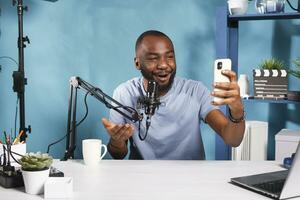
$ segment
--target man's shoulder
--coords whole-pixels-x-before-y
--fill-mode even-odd
[[[122,84],[120,84],[115,88],[115,92],[119,92],[132,91],[130,92],[134,91],[139,90],[139,89],[141,86],[141,77],[135,77],[131,79],[121,83]]]
[[[201,88],[206,88],[204,84],[201,81],[195,80],[190,79],[182,77],[176,77],[174,80],[176,81],[174,82],[177,87],[190,88],[200,87]]]

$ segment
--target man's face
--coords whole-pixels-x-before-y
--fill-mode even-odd
[[[135,60],[136,65],[137,69],[141,70],[142,75],[146,79],[145,81],[153,80],[157,82],[159,91],[162,95],[167,92],[171,86],[175,76],[176,72],[176,65],[174,49],[171,41],[167,38],[160,36],[146,36],[142,41],[142,42],[136,53],[137,54]]]

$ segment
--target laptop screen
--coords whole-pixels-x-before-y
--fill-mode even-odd
[[[291,167],[289,171],[289,173],[284,185],[283,189],[280,196],[280,199],[290,198],[293,197],[300,196],[300,190],[299,188],[300,182],[300,143],[299,141],[296,153]]]

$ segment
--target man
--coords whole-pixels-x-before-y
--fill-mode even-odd
[[[114,159],[122,159],[128,154],[128,141],[130,141],[130,152],[129,159],[170,159],[174,160],[183,159],[183,160],[194,159],[203,160],[205,156],[200,129],[200,124],[201,120],[209,124],[223,139],[228,144],[232,146],[238,146],[242,140],[245,127],[243,105],[240,98],[238,85],[236,79],[236,74],[232,71],[223,71],[222,73],[230,78],[230,83],[214,83],[214,87],[222,90],[210,93],[206,87],[200,82],[178,77],[175,77],[176,71],[176,67],[175,54],[173,44],[169,37],[163,33],[158,31],[151,30],[145,32],[138,37],[136,44],[136,56],[134,60],[136,68],[141,71],[142,77],[134,78],[118,86],[114,92],[113,98],[127,106],[136,107],[138,98],[146,94],[149,79],[157,82],[158,86],[158,95],[162,104],[155,112],[151,119],[151,125],[148,132],[147,138],[143,141],[139,138],[139,126],[138,122],[134,124],[116,112],[112,110],[110,114],[110,121],[103,117],[102,122],[110,136],[110,140],[107,148]],[[217,106],[228,104],[231,115],[229,119],[219,110]],[[145,133],[145,118],[140,127],[140,133]],[[213,102],[213,96],[223,98],[221,101]]]

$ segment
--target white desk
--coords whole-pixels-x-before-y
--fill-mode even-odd
[[[260,162],[253,162],[245,161],[241,162],[229,161],[140,161],[124,160],[120,161],[114,160],[102,160],[98,168],[90,168],[84,165],[81,160],[74,160],[65,162],[55,162],[54,166],[65,173],[65,176],[73,177],[74,185],[73,199],[84,200],[91,200],[95,199],[104,200],[113,200],[120,199],[125,200],[142,200],[146,199],[153,200],[169,200],[184,199],[188,200],[211,199],[269,199],[261,195],[241,188],[228,183],[231,177],[242,176],[279,170],[283,169],[275,162],[270,161]],[[24,193],[24,188],[12,189],[5,189],[0,186],[0,200],[28,200],[43,199],[43,195],[31,195]]]

